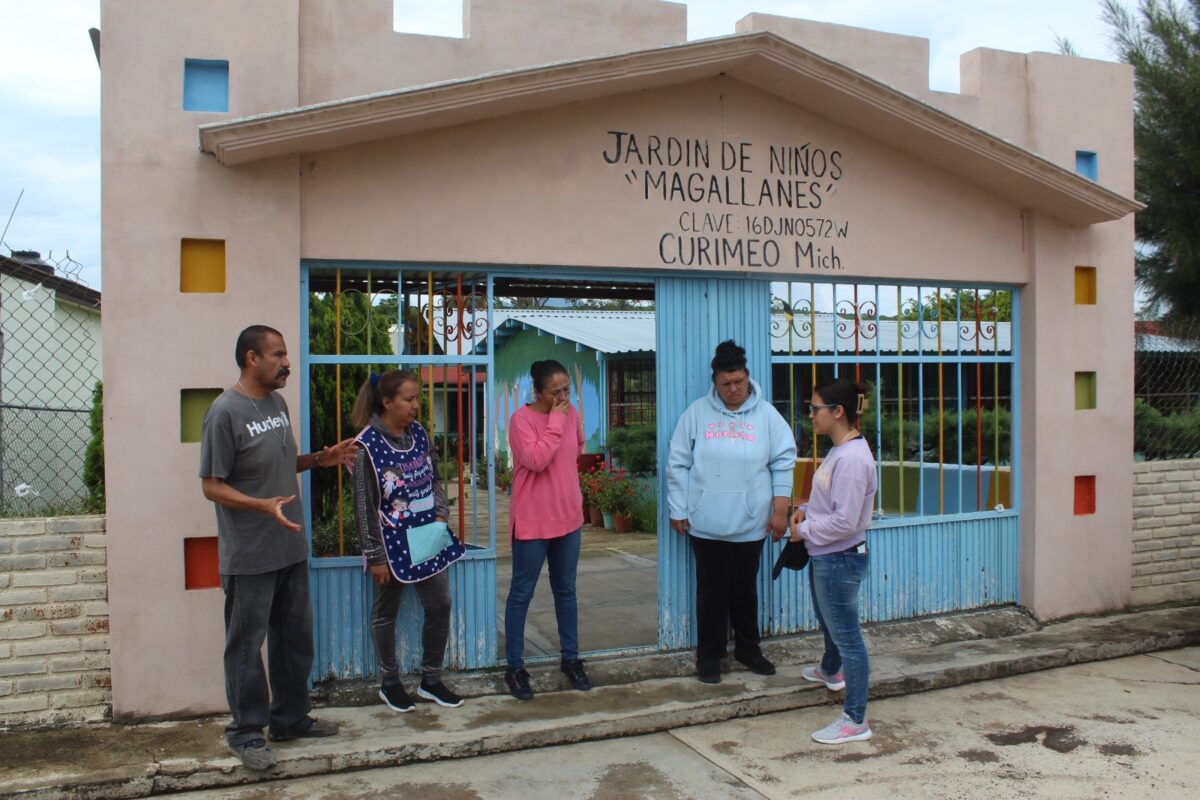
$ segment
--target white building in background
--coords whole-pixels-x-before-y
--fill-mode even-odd
[[[61,275],[35,251],[15,251],[11,257],[0,257],[0,487],[0,514],[36,513],[57,507],[77,505],[88,495],[82,476],[85,449],[90,437],[89,419],[94,387],[100,379],[102,359],[100,292]]]

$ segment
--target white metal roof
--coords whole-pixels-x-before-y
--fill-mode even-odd
[[[1193,339],[1191,340],[1155,334],[1137,333],[1135,337],[1135,348],[1136,352],[1167,354],[1193,354],[1200,353],[1200,340]]]
[[[655,315],[653,311],[630,311],[559,309],[518,310],[497,309],[492,312],[497,337],[526,328],[532,328],[567,341],[579,344],[598,352],[609,354],[655,351]]]

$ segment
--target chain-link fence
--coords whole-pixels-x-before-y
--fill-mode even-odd
[[[94,391],[101,374],[100,293],[79,280],[80,265],[68,256],[57,259],[31,251],[14,251],[8,256],[0,256],[0,489],[0,516],[20,516],[83,511],[88,507],[89,490],[84,479],[85,454],[91,437],[89,421]]]
[[[1149,460],[1166,459],[1200,458],[1200,322],[1186,323],[1148,322],[1138,321],[1135,330],[1135,456]]]

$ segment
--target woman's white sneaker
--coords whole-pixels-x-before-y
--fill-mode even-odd
[[[839,744],[858,741],[864,741],[872,738],[872,732],[866,719],[861,723],[856,723],[843,712],[838,718],[824,728],[812,734],[812,738],[818,743],[827,744]]]

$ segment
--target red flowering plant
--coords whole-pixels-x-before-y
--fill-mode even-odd
[[[606,468],[606,477],[604,481],[602,491],[598,498],[598,505],[603,512],[615,514],[629,514],[638,496],[638,488],[634,479],[622,469],[614,471]]]
[[[610,474],[605,463],[601,462],[590,469],[580,473],[579,479],[584,506],[600,507],[600,499],[604,494]]]

